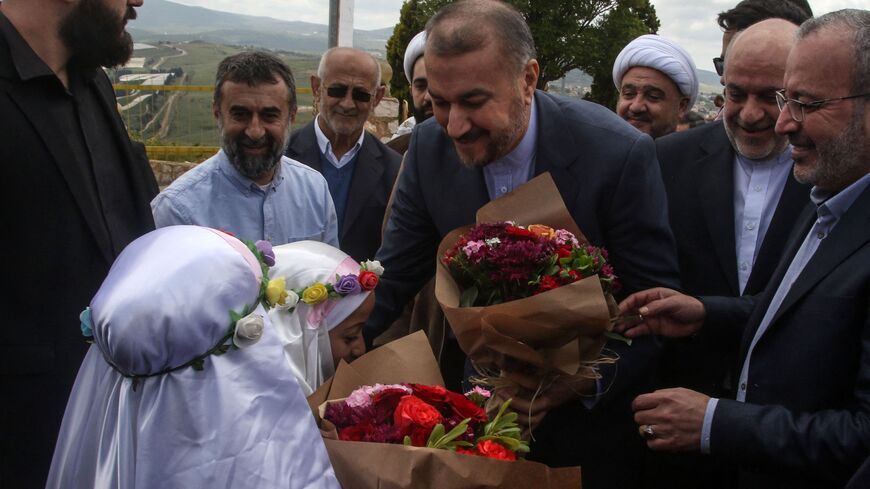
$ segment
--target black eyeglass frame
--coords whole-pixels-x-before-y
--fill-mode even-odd
[[[351,96],[354,101],[361,102],[368,102],[372,99],[373,95],[360,88],[351,88],[345,85],[334,85],[326,88],[326,92],[329,97],[342,99],[347,95],[348,90],[351,90]]]
[[[808,107],[811,112],[817,110],[827,104],[835,101],[852,99],[870,96],[870,92],[861,94],[850,95],[841,97],[836,97],[808,102],[804,102],[786,97],[784,88],[775,92],[777,105],[780,111],[784,111],[786,106],[788,106],[790,115],[795,122],[803,122],[805,118],[805,112]],[[799,116],[795,110],[789,104],[794,104],[800,107]]]
[[[724,60],[724,58],[720,57],[714,57],[712,59],[716,73],[720,76],[723,76],[725,67]]]

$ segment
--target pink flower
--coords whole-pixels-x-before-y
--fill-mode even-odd
[[[463,251],[470,259],[474,255],[479,252],[481,248],[485,247],[485,242],[478,240],[474,241],[470,241],[463,247]]]
[[[563,245],[567,244],[575,246],[579,246],[579,243],[576,237],[570,232],[566,230],[562,229],[555,230],[555,240],[558,245]]]

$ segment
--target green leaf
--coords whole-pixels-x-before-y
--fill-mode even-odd
[[[405,446],[412,446],[412,441],[410,437],[406,435],[403,440],[404,447]]]
[[[618,333],[610,331],[605,331],[604,333],[605,337],[614,340],[623,342],[630,346],[631,346],[632,340]]]

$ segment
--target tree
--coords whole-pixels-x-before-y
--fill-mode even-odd
[[[603,103],[615,98],[615,90],[607,91],[602,75],[606,64],[608,72],[619,51],[632,39],[643,33],[655,33],[659,26],[654,7],[646,0],[506,0],[522,14],[530,28],[537,48],[537,59],[540,65],[538,88],[545,89],[549,82],[561,78],[569,71],[578,67],[594,77],[592,100]],[[387,45],[387,58],[394,71],[390,91],[394,96],[410,100],[408,83],[403,74],[403,59],[405,48],[412,37],[424,28],[427,20],[450,0],[406,0],[402,7],[399,21]]]

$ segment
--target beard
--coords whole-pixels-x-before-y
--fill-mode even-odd
[[[795,178],[802,183],[810,183],[824,189],[835,190],[844,188],[861,176],[866,164],[867,146],[870,142],[865,140],[864,113],[866,105],[860,109],[856,107],[849,125],[836,139],[816,145],[817,159],[815,171],[805,177]]]
[[[415,123],[419,124],[431,117],[433,114],[431,102],[430,102],[420,106],[412,105],[413,109],[413,115],[415,119]]]
[[[255,141],[247,136],[242,132],[238,137],[232,138],[225,133],[222,124],[218,124],[221,135],[221,147],[236,170],[244,176],[252,180],[256,180],[275,169],[289,144],[290,132],[290,127],[288,126],[281,141],[276,140],[268,132],[260,139]],[[246,155],[239,147],[260,148],[267,147],[268,151],[261,155]]]
[[[521,98],[517,97],[514,104],[509,108],[509,125],[502,130],[496,131],[473,128],[458,139],[463,140],[472,140],[485,136],[489,133],[490,139],[482,156],[477,158],[457,152],[461,162],[468,167],[483,167],[494,161],[507,155],[513,144],[517,143],[525,130],[529,117],[525,110],[525,106]]]
[[[133,41],[131,35],[124,30],[125,21],[137,18],[133,7],[128,7],[124,16],[120,17],[101,0],[83,0],[61,21],[59,32],[61,38],[70,51],[77,64],[88,69],[95,69],[99,67],[114,67],[122,65],[129,61],[133,51]]]

